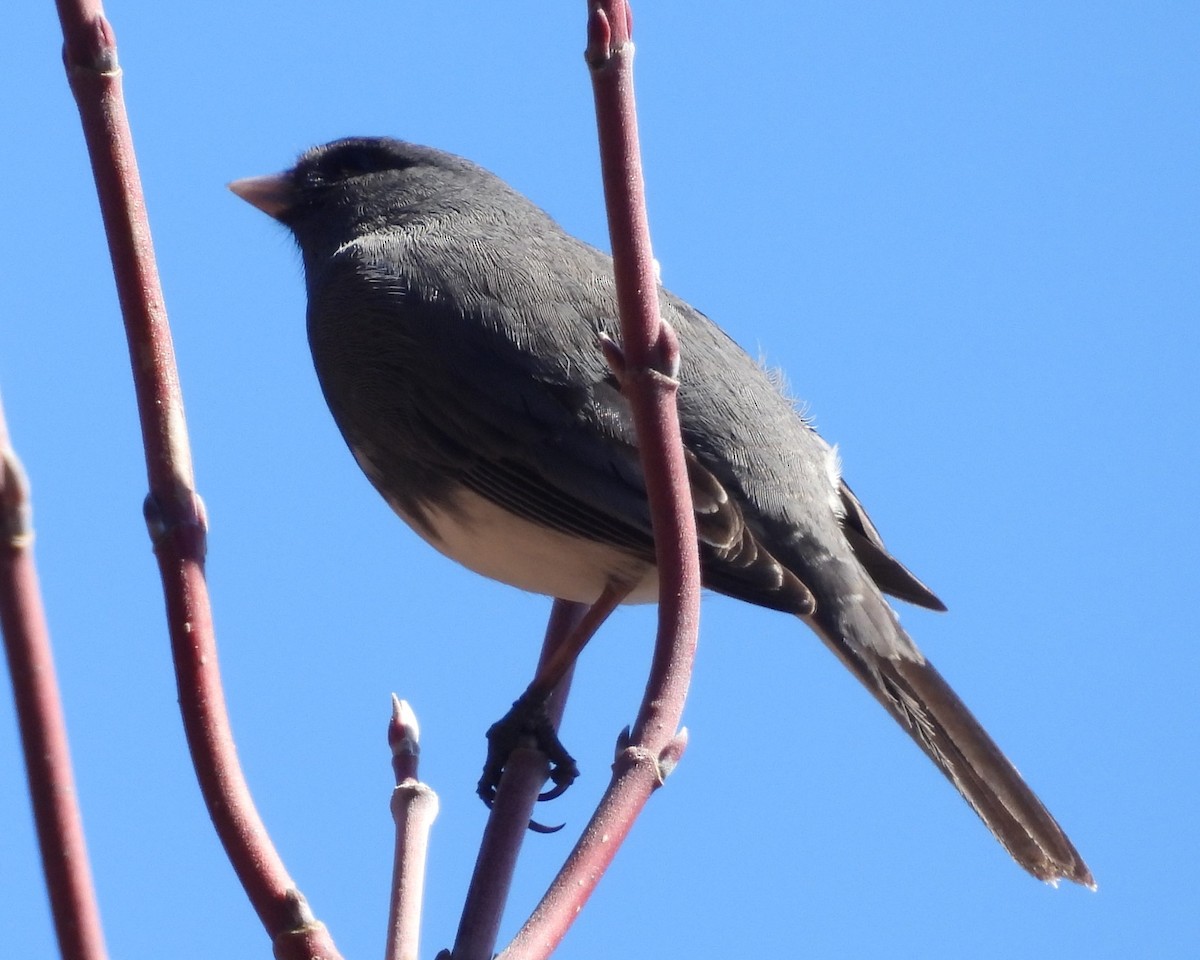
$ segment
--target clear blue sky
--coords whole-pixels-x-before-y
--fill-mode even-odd
[[[1188,957],[1200,950],[1193,871],[1197,852],[1197,431],[1200,13],[1193,3],[654,4],[637,4],[638,86],[653,235],[665,282],[790,376],[893,549],[949,603],[949,615],[903,610],[905,623],[1055,812],[1096,872],[1100,892],[1043,887],[1015,867],[941,777],[804,628],[789,618],[708,597],[688,723],[692,743],[560,952],[564,958],[768,956],[941,958]],[[258,802],[288,865],[348,957],[380,954],[392,844],[385,726],[391,690],[411,700],[424,725],[424,774],[442,796],[431,857],[424,956],[449,943],[485,813],[473,794],[487,728],[523,686],[534,661],[548,602],[473,578],[435,555],[385,509],[345,451],[320,398],[306,351],[299,261],[283,231],[223,189],[230,178],[282,169],[304,147],[344,134],[391,134],[461,152],[499,172],[584,238],[605,246],[589,82],[582,60],[584,4],[158,4],[112,3],[129,106],[181,368],[200,489],[211,515],[210,575],[234,728]],[[139,513],[145,484],[122,331],[77,117],[60,68],[58,26],[50,2],[14,4],[6,17],[0,389],[36,494],[37,544],[109,946],[120,957],[267,956],[269,949],[206,823],[180,732],[155,568]],[[547,816],[580,828],[605,779],[613,740],[637,707],[653,627],[650,609],[620,614],[584,657],[563,733],[585,775]],[[11,957],[50,957],[52,941],[9,707],[0,716],[0,918]],[[532,906],[572,837],[530,837],[507,930]]]

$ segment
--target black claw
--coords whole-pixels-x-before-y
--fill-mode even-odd
[[[557,784],[549,790],[539,793],[537,798],[538,802],[543,802],[555,799],[563,794],[566,790],[569,784]]]
[[[495,790],[488,785],[485,779],[481,778],[477,785],[477,794],[489,810],[493,807],[495,798]]]
[[[572,784],[579,774],[579,770],[572,757],[561,747],[561,743],[557,743],[559,750],[558,754],[550,757],[552,765],[549,777],[554,786],[550,789],[538,795],[538,801],[549,801],[561,796]]]
[[[542,751],[550,762],[549,778],[554,787],[539,795],[539,800],[550,800],[562,795],[579,775],[577,764],[563,746],[546,714],[544,702],[532,702],[521,696],[505,716],[490,727],[487,733],[488,751],[482,775],[477,786],[477,794],[490,809],[494,801],[498,785],[509,756],[519,747],[531,745]],[[554,833],[563,826],[550,827],[531,821],[529,829],[541,833]]]

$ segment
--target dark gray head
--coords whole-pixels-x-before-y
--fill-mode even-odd
[[[230,184],[230,190],[290,228],[306,255],[320,256],[329,241],[367,233],[391,224],[397,224],[441,206],[459,207],[505,186],[493,175],[467,160],[439,150],[389,138],[352,137],[315,147],[302,154],[292,168],[279,174],[241,179]]]

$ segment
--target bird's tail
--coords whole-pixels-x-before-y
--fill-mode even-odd
[[[1052,883],[1064,878],[1094,888],[1093,875],[1057,822],[935,668],[923,658],[901,628],[883,598],[872,589],[853,598],[853,610],[820,608],[808,622],[944,773],[1015,860],[1037,878]],[[883,624],[889,624],[895,635],[864,642],[863,629],[876,633]]]

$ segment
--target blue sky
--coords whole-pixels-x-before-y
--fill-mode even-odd
[[[905,624],[1061,820],[1095,872],[1100,892],[1042,886],[1016,868],[942,778],[802,626],[785,616],[707,597],[683,763],[652,802],[559,955],[1060,958],[1193,957],[1200,941],[1192,874],[1197,853],[1196,461],[1200,196],[1200,13],[1192,3],[764,3],[739,6],[700,1],[635,7],[639,103],[653,234],[666,283],[788,374],[894,551],[948,602],[948,615],[902,610]],[[385,728],[391,690],[409,699],[423,721],[425,776],[442,797],[433,837],[423,955],[449,944],[485,813],[473,794],[487,725],[504,711],[531,672],[549,603],[473,577],[435,555],[393,517],[359,474],[323,406],[306,352],[300,263],[284,231],[225,191],[227,180],[284,168],[302,148],[344,134],[390,134],[460,152],[494,169],[583,238],[606,245],[580,3],[159,5],[111,3],[162,278],[175,334],[200,487],[211,521],[209,573],[233,723],[255,796],[289,867],[348,957],[379,955],[391,849]],[[180,732],[155,568],[140,517],[145,483],[123,336],[77,117],[59,63],[58,26],[50,2],[10,9],[4,120],[0,392],[35,489],[38,550],[109,947],[114,956],[266,956],[269,948],[207,825]],[[613,740],[635,712],[653,634],[651,609],[619,614],[583,658],[563,733],[585,775],[546,817],[569,823],[560,836],[529,838],[506,931],[533,905],[604,784]],[[0,916],[12,956],[51,956],[52,942],[10,708],[0,720]]]

